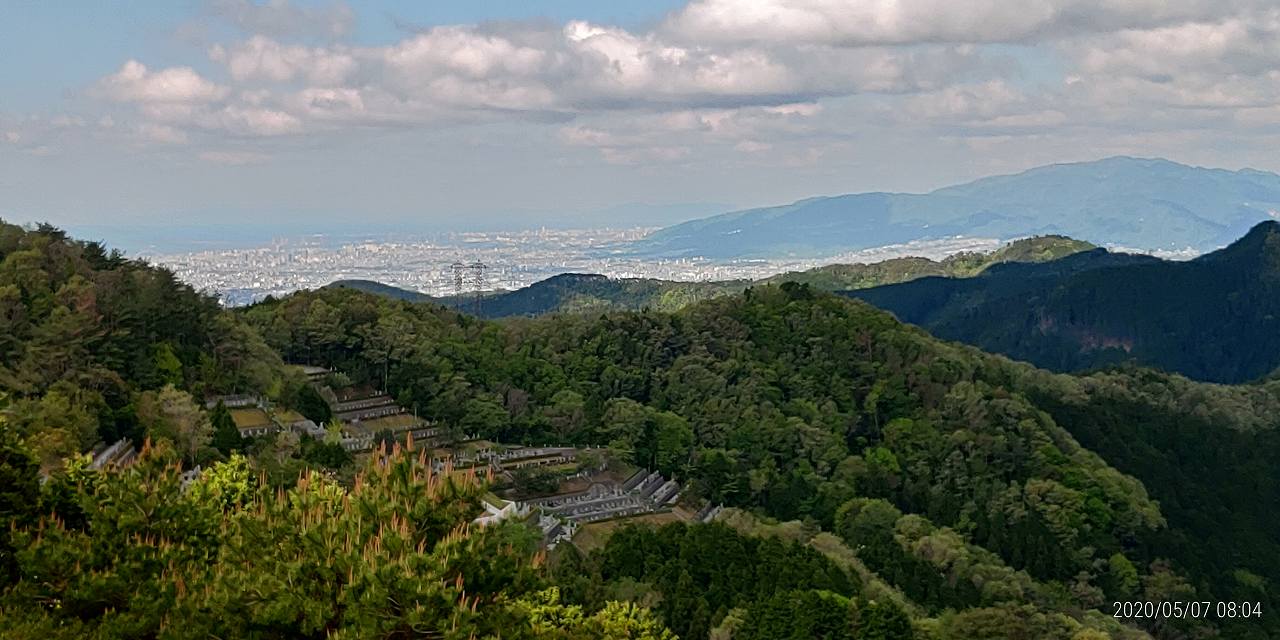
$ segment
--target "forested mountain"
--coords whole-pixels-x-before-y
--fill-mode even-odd
[[[1261,378],[1280,367],[1280,222],[1264,222],[1226,248],[1183,263],[1095,250],[1046,264],[1003,264],[971,279],[927,278],[900,284],[849,292],[945,339],[958,340],[1051,369],[1069,371],[1123,363],[1152,366],[1207,381],[1239,382]]]
[[[637,278],[617,279],[595,274],[561,274],[514,291],[487,294],[480,297],[449,297],[434,299],[424,294],[365,280],[344,280],[327,285],[332,288],[348,288],[393,298],[419,302],[433,301],[485,318],[540,315],[550,313],[599,312],[613,310],[644,310],[673,311],[698,301],[740,292],[752,285],[800,282],[827,291],[854,289],[907,281],[928,276],[968,277],[980,273],[990,266],[1010,262],[1044,262],[1095,248],[1087,243],[1059,236],[1039,236],[1013,241],[990,253],[967,252],[953,255],[938,261],[920,257],[895,258],[876,263],[837,264],[781,274],[753,282],[746,280],[707,282],[684,282]]]
[[[1,638],[369,637],[690,638],[974,639],[1271,638],[1280,633],[1273,587],[1280,578],[1280,540],[1273,529],[1280,491],[1273,465],[1280,455],[1280,381],[1225,387],[1140,369],[1077,376],[1057,374],[932,337],[878,309],[795,282],[758,286],[678,310],[553,315],[493,322],[442,307],[339,289],[304,292],[231,313],[172,281],[166,273],[67,239],[54,230],[6,229],[2,270],[14,340],[3,351],[7,405],[0,408],[0,625]],[[565,545],[547,557],[536,550],[537,533],[515,522],[483,530],[465,525],[479,512],[482,482],[433,469],[420,452],[375,452],[363,465],[315,463],[304,452],[315,443],[235,442],[222,451],[208,440],[220,410],[205,411],[192,395],[253,389],[289,406],[293,381],[281,361],[333,366],[357,382],[376,383],[418,414],[483,438],[512,443],[599,445],[610,460],[655,469],[682,482],[686,502],[729,506],[725,522],[625,529],[584,555]],[[122,423],[153,442],[127,469],[99,471],[46,445],[86,414],[84,438],[64,450],[72,455]],[[1113,601],[1258,602],[1262,618],[1115,619]],[[94,336],[65,365],[48,366],[49,335]],[[53,334],[55,318],[79,318],[79,331]],[[154,283],[118,296],[110,286],[137,281]],[[183,477],[198,462],[205,473]]]
[[[177,282],[171,273],[106,250],[100,244],[70,240],[61,231],[45,226],[30,230],[0,222],[0,397],[19,432],[30,437],[40,463],[53,466],[63,457],[125,437],[141,442],[149,425],[141,392],[157,392],[167,386],[200,397],[214,393],[263,392],[281,383],[281,359],[240,318],[221,309],[215,300]]]
[[[568,313],[642,309],[673,310],[697,301],[742,290],[750,285],[749,281],[711,282],[682,282],[643,278],[611,278],[597,274],[564,273],[512,291],[487,292],[479,296],[449,296],[437,298],[375,282],[360,280],[342,280],[329,284],[326,288],[352,289],[396,299],[424,302],[431,301],[484,318],[500,318],[562,312]]]
[[[1090,243],[1058,235],[1045,235],[1014,240],[990,252],[964,252],[952,255],[937,261],[919,257],[895,258],[868,264],[839,264],[820,267],[800,272],[789,272],[764,279],[758,284],[780,284],[784,282],[799,282],[826,291],[857,289],[913,280],[931,276],[945,276],[959,278],[975,276],[994,266],[1010,263],[1040,263],[1059,259],[1096,248]]]
[[[414,302],[434,302],[439,300],[423,293],[401,288],[371,280],[355,279],[336,281],[326,286],[333,288],[347,288],[368,293]]]
[[[203,398],[226,393],[262,394],[288,409],[308,387],[241,317],[175,280],[170,272],[67,237],[49,226],[28,229],[0,223],[0,532],[0,639],[262,638],[487,637],[583,640],[598,638],[669,640],[673,637],[645,608],[626,602],[607,602],[588,611],[561,602],[541,569],[536,534],[518,525],[468,530],[486,487],[477,477],[435,472],[418,452],[382,452],[357,474],[344,451],[289,433],[252,443],[242,440],[221,403],[206,412]],[[82,453],[124,437],[142,448],[135,462],[122,469],[96,469]]]
[[[1280,545],[1270,524],[1280,497],[1270,465],[1279,453],[1280,384],[1220,388],[1150,371],[1077,377],[1051,374],[964,347],[942,343],[867,306],[787,283],[704,302],[671,314],[653,312],[551,316],[490,324],[434,305],[415,305],[337,289],[308,293],[252,307],[245,313],[288,359],[313,359],[372,376],[389,366],[388,388],[425,415],[504,441],[605,444],[620,458],[641,461],[683,478],[695,495],[780,519],[801,519],[846,538],[869,569],[900,590],[919,627],[953,609],[991,628],[1023,628],[1027,636],[998,632],[988,637],[1064,637],[1108,617],[1085,613],[1117,599],[1230,598],[1270,599],[1266,586],[1280,576]],[[1159,638],[1193,637],[1206,621],[1147,621]],[[1276,628],[1255,621],[1226,623],[1234,637],[1268,637]],[[708,600],[708,627],[721,625],[727,612]],[[1058,620],[1028,630],[1022,619]]]
[[[488,318],[539,315],[549,313],[571,313],[650,309],[671,311],[695,302],[740,291],[750,285],[749,281],[703,282],[680,282],[641,278],[624,278],[616,279],[596,274],[561,274],[514,291],[483,296],[479,301],[447,299],[445,303],[475,315]]]
[[[668,227],[634,244],[634,250],[640,254],[730,257],[793,255],[811,255],[957,235],[1009,238],[1038,234],[1060,234],[1101,244],[1151,249],[1181,250],[1188,247],[1204,251],[1223,246],[1280,209],[1280,175],[1254,170],[1231,171],[1187,166],[1165,160],[1116,157],[1099,161],[1045,166],[1014,175],[990,177],[924,194],[870,193],[811,198],[787,205],[727,213]]]

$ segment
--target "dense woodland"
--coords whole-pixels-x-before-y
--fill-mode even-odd
[[[1055,370],[1074,371],[1131,363],[1178,372],[1198,380],[1234,383],[1258,380],[1280,369],[1280,222],[1263,222],[1232,245],[1189,261],[1166,261],[1145,256],[1113,254],[1098,250],[1048,264],[1007,264],[971,279],[929,278],[850,293],[946,339],[958,340]]]
[[[255,390],[279,390],[284,375],[280,358],[242,319],[221,309],[215,300],[177,282],[170,273],[106,250],[100,244],[74,241],[48,226],[30,231],[0,222],[0,389],[7,397],[9,419],[21,434],[41,434],[31,442],[42,465],[88,449],[98,441],[112,442],[124,436],[140,442],[155,421],[161,390],[167,388],[199,398],[207,394]],[[171,392],[167,406],[178,412]]]
[[[248,317],[287,358],[334,363],[379,380],[420,412],[497,439],[528,442],[609,444],[617,456],[679,475],[703,498],[834,531],[853,500],[873,499],[916,520],[884,519],[895,543],[911,541],[898,528],[911,524],[941,531],[919,553],[943,541],[986,551],[1013,575],[1026,575],[1063,608],[1093,608],[1124,596],[1161,597],[1160,590],[1217,597],[1264,597],[1256,587],[1275,577],[1279,548],[1268,523],[1279,495],[1266,461],[1276,459],[1277,385],[1219,387],[1143,370],[1078,377],[1057,375],[933,339],[872,308],[789,283],[699,304],[673,315],[653,312],[549,317],[490,324],[438,307],[408,304],[341,290],[298,295],[250,308]],[[928,584],[905,589],[930,613],[985,601]],[[929,571],[895,566],[919,557],[885,555],[875,569],[903,579]],[[970,576],[969,581],[1000,592],[991,582]],[[1193,630],[1162,630],[1168,638]]]
[[[173,281],[171,275],[44,229],[5,228],[0,250],[0,317],[10,328],[0,364],[4,394],[0,510],[4,523],[0,632],[3,637],[485,637],[782,638],[1124,638],[1275,637],[1280,621],[1272,612],[1280,549],[1273,525],[1280,497],[1272,464],[1280,450],[1280,382],[1220,387],[1140,368],[1064,376],[938,340],[874,308],[797,283],[758,287],[668,313],[649,311],[485,321],[446,308],[338,289],[304,292],[233,312]],[[327,364],[392,393],[402,405],[457,429],[506,442],[604,445],[614,459],[679,477],[690,504],[723,503],[759,526],[693,525],[624,529],[590,553],[563,546],[544,559],[529,531],[515,525],[480,531],[458,526],[477,511],[478,485],[432,477],[412,454],[361,465],[330,458],[316,443],[225,439],[225,413],[197,400],[217,391],[256,391],[301,410],[310,402],[284,362]],[[1110,616],[1113,600],[1261,601],[1262,620],[1116,620]],[[92,472],[74,454],[123,435],[153,442],[140,462],[123,472]],[[208,470],[185,491],[178,472],[199,462]],[[50,367],[54,347],[69,354]]]
[[[535,534],[518,526],[466,527],[468,520],[480,513],[481,481],[434,473],[418,454],[400,451],[379,458],[347,489],[323,474],[306,473],[287,491],[260,482],[243,456],[215,464],[190,486],[181,483],[180,456],[166,442],[145,449],[138,462],[120,472],[98,473],[74,464],[41,487],[34,476],[35,461],[10,439],[0,449],[0,473],[7,482],[0,501],[4,516],[14,522],[12,569],[0,597],[0,637],[18,638],[457,638],[494,637],[586,640],[590,638],[661,640],[673,637],[648,610],[618,600],[587,611],[561,602],[543,573]]]

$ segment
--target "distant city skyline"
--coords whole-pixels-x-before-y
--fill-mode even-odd
[[[790,202],[804,197],[876,190],[917,192],[1039,165],[1127,154],[1215,167],[1280,170],[1274,150],[1280,137],[1280,7],[1262,0],[1116,0],[1104,3],[1070,0],[965,2],[854,0],[565,0],[470,2],[231,0],[94,4],[0,0],[0,218],[17,222],[46,221],[124,245],[130,229],[225,228],[227,237],[285,229],[293,237],[339,228],[447,230],[580,226],[588,227],[656,225],[737,208]]]
[[[617,278],[647,278],[684,282],[754,279],[831,264],[880,261],[905,255],[938,259],[961,252],[988,252],[1002,244],[994,238],[960,237],[925,240],[858,251],[844,251],[821,256],[756,259],[711,259],[698,256],[680,257],[636,256],[625,251],[625,245],[644,236],[653,229],[641,227],[626,229],[586,229],[455,233],[344,241],[329,237],[279,242],[252,247],[178,252],[144,252],[147,260],[172,270],[179,279],[234,306],[251,303],[270,295],[279,297],[301,289],[315,289],[340,280],[369,280],[438,297],[459,293],[452,265],[485,264],[483,284],[467,284],[466,291],[514,290],[562,273],[591,273]]]

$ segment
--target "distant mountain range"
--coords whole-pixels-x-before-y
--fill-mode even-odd
[[[660,230],[630,247],[635,253],[667,256],[698,255],[716,258],[830,254],[925,239],[959,235],[1005,239],[1035,235],[1060,234],[1104,245],[1146,250],[1214,250],[1243,235],[1253,224],[1280,216],[1280,175],[1254,170],[1235,171],[1193,167],[1161,159],[1115,157],[1099,161],[1045,166],[1014,175],[991,177],[922,194],[865,193],[805,199],[789,205],[745,210],[690,221]]]
[[[685,282],[633,278],[615,279],[596,274],[561,274],[516,290],[485,295],[480,299],[450,297],[434,298],[425,294],[367,280],[343,280],[332,283],[329,287],[354,289],[411,302],[435,302],[487,318],[540,315],[557,312],[589,312],[648,309],[670,311],[698,301],[739,292],[750,286],[788,281],[805,283],[822,290],[836,291],[903,282],[927,276],[969,277],[994,265],[1010,262],[1044,262],[1095,248],[1091,244],[1059,236],[1044,236],[1014,241],[991,253],[960,253],[939,261],[918,257],[896,258],[876,263],[830,265],[799,272],[786,273],[756,281],[742,280],[707,282]]]
[[[1280,223],[1265,221],[1226,248],[1186,262],[1160,260],[1149,256],[1117,254],[1100,249],[1041,264],[1015,263],[994,266],[973,279],[929,278],[846,293],[897,314],[901,320],[922,326],[938,337],[965,342],[1049,369],[1072,371],[1125,362],[1159,367],[1205,381],[1238,382],[1264,377],[1280,367]]]

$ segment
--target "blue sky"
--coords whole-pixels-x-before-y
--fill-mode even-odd
[[[310,230],[349,224],[413,228],[525,227],[540,224],[654,224],[704,210],[785,202],[807,196],[869,190],[925,190],[993,173],[1119,154],[1166,157],[1195,164],[1280,170],[1274,152],[1280,120],[1280,9],[1263,0],[1113,0],[1045,0],[1033,7],[1017,0],[774,0],[443,2],[312,2],[303,0],[76,3],[0,0],[0,217],[20,221],[45,220],[72,227],[219,225]]]

